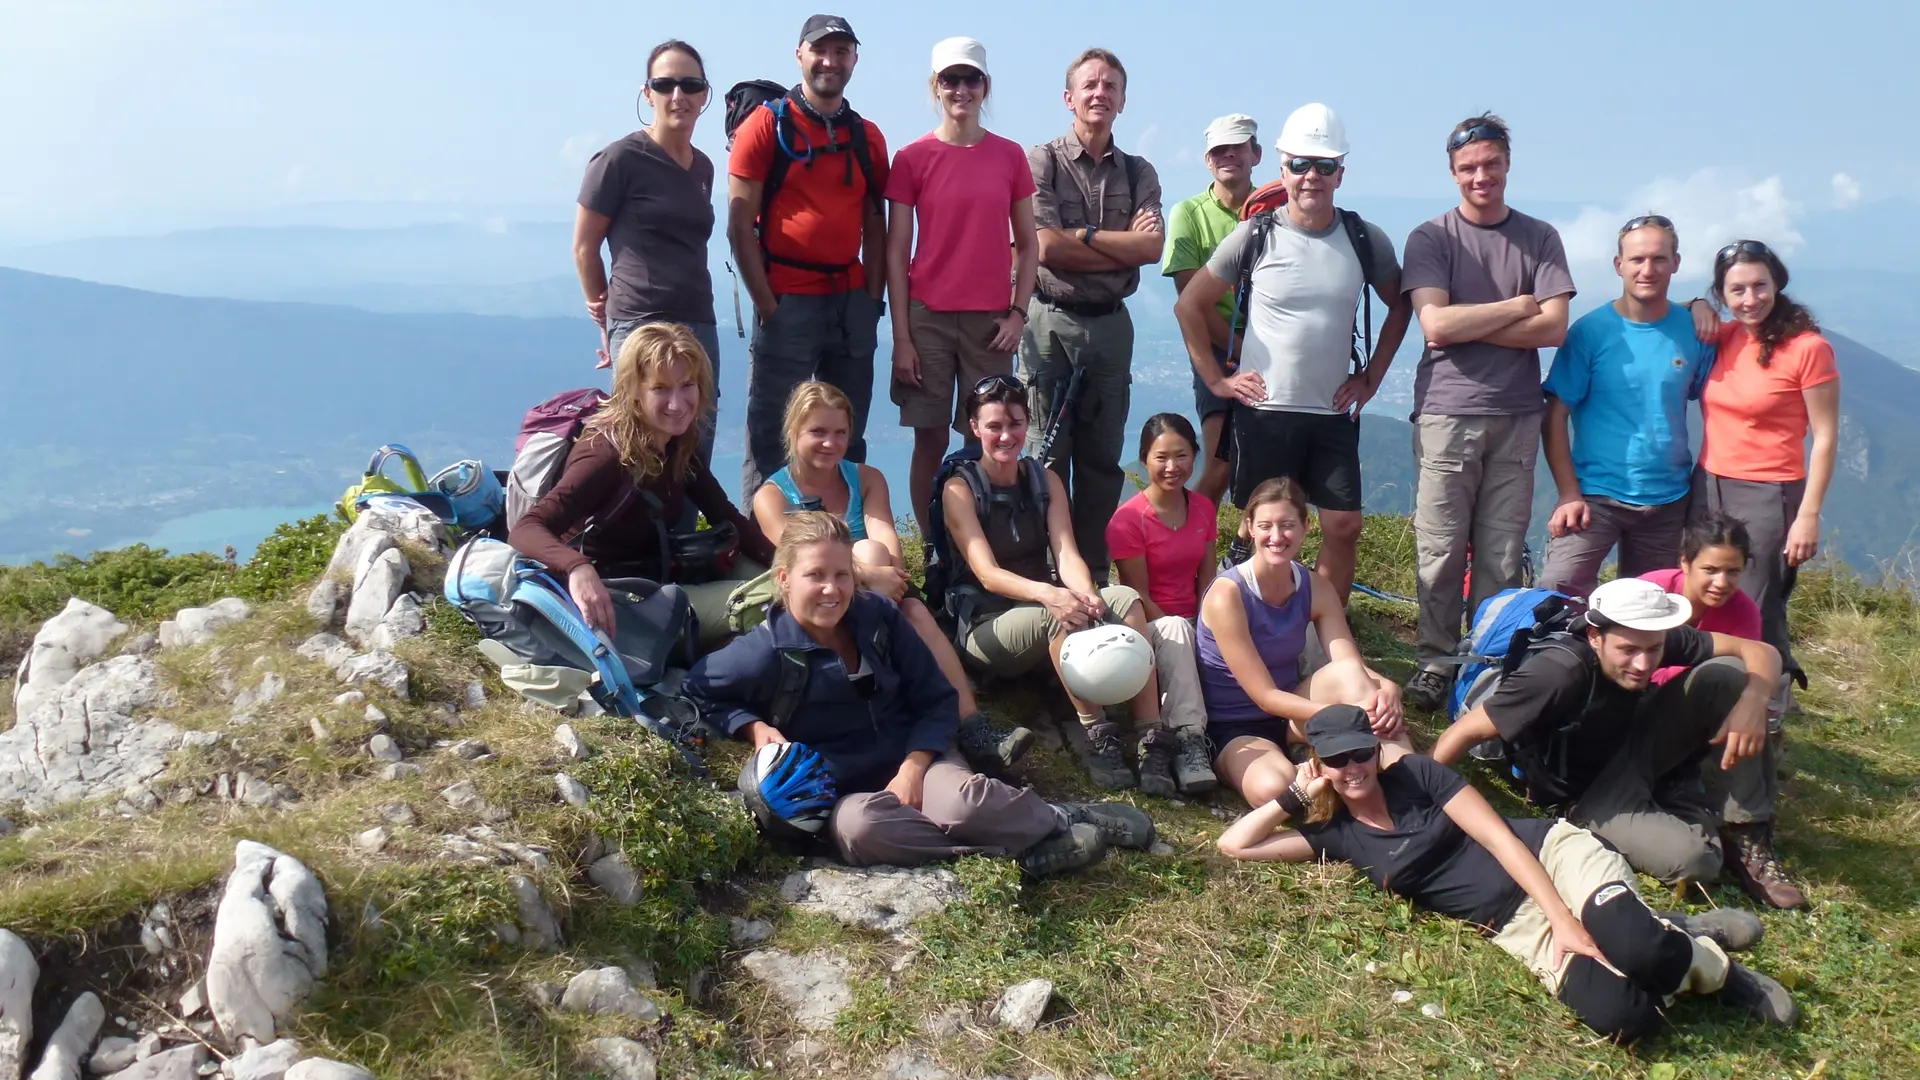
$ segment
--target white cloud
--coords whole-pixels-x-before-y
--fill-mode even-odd
[[[283,183],[286,190],[290,192],[298,192],[304,184],[308,167],[305,162],[295,164],[289,168],[284,177]]]
[[[1153,147],[1160,133],[1159,124],[1150,124],[1135,140],[1131,151],[1151,160],[1153,152]]]
[[[1620,203],[1611,207],[1587,206],[1572,220],[1555,222],[1567,250],[1569,262],[1577,266],[1609,263],[1617,250],[1618,229],[1629,219],[1644,214],[1661,214],[1672,220],[1681,239],[1682,277],[1703,276],[1710,271],[1713,253],[1726,244],[1737,239],[1760,239],[1784,255],[1794,252],[1804,240],[1793,225],[1805,208],[1788,196],[1783,180],[1776,175],[1755,181],[1710,167],[1683,179],[1660,178],[1636,190]]]
[[[559,152],[565,162],[573,166],[584,166],[591,156],[604,146],[604,141],[596,133],[570,135],[564,142]]]
[[[1861,201],[1862,191],[1859,181],[1846,172],[1838,172],[1831,179],[1835,208],[1842,210],[1850,210]]]

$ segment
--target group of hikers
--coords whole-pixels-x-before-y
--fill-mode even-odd
[[[1680,259],[1674,223],[1650,213],[1619,229],[1620,298],[1567,325],[1575,286],[1554,227],[1506,205],[1511,131],[1491,113],[1462,120],[1444,140],[1460,203],[1395,246],[1379,227],[1334,204],[1350,148],[1340,117],[1323,104],[1300,107],[1281,128],[1279,187],[1253,184],[1264,151],[1250,115],[1221,116],[1204,130],[1210,186],[1166,211],[1154,166],[1113,143],[1128,84],[1118,57],[1090,48],[1066,68],[1067,133],[1026,151],[981,126],[992,82],[982,44],[954,37],[933,46],[928,85],[940,122],[890,158],[881,132],[846,103],[860,42],[844,18],[813,15],[795,49],[801,80],[785,93],[729,93],[728,237],[752,309],[742,513],[710,470],[719,346],[708,257],[714,170],[691,136],[713,93],[697,50],[668,40],[648,56],[644,94],[654,120],[593,158],[580,193],[574,248],[590,314],[604,329],[613,385],[551,487],[509,533],[514,548],[559,574],[589,624],[612,626],[607,580],[660,564],[671,534],[696,520],[738,534],[738,557],[725,572],[683,580],[702,639],[684,690],[711,727],[751,743],[850,864],[913,864],[971,853],[1012,856],[1035,877],[1089,867],[1113,847],[1149,847],[1153,821],[1128,803],[1054,803],[1003,778],[1033,737],[983,718],[972,681],[1054,668],[1070,689],[1075,634],[1122,624],[1151,645],[1152,666],[1131,698],[1132,748],[1102,702],[1071,693],[1093,782],[1160,795],[1233,789],[1253,807],[1218,842],[1238,860],[1342,859],[1424,908],[1473,923],[1525,964],[1592,1029],[1626,1043],[1650,1032],[1675,993],[1717,993],[1766,1020],[1791,1023],[1795,1007],[1781,985],[1728,959],[1762,933],[1748,912],[1655,913],[1637,893],[1636,870],[1678,887],[1726,874],[1764,905],[1805,905],[1773,853],[1782,718],[1792,710],[1785,602],[1796,568],[1815,555],[1839,426],[1836,364],[1773,250],[1747,239],[1717,252],[1706,298],[1669,302]],[[1414,385],[1419,667],[1404,688],[1366,664],[1345,615],[1363,521],[1358,422],[1414,321],[1425,343]],[[1446,712],[1466,617],[1524,581],[1536,459],[1542,444],[1558,490],[1540,584],[1585,602],[1570,630],[1534,644],[1422,754],[1414,749],[1404,709]],[[1199,422],[1161,411],[1138,434],[1143,490],[1121,503],[1134,334],[1126,302],[1153,263],[1173,282]],[[909,577],[887,477],[864,463],[878,321],[893,301],[891,396],[915,441],[906,497],[941,575],[924,594]],[[1450,766],[1490,742],[1543,818],[1503,818]],[[729,637],[729,598],[771,570],[773,602],[761,626]],[[1216,557],[1220,500],[1241,511],[1227,560]],[[1688,402],[1699,401],[1706,431],[1697,463],[1689,450]],[[1317,513],[1321,544],[1314,568],[1298,558]],[[1601,564],[1618,549],[1618,578],[1599,585]],[[1559,348],[1543,386],[1538,349]],[[1375,338],[1368,290],[1386,307]]]

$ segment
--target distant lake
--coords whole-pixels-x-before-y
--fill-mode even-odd
[[[74,538],[65,549],[70,553],[82,556],[95,551],[141,544],[179,554],[204,551],[222,555],[226,546],[232,545],[240,562],[247,560],[260,542],[280,524],[332,511],[332,504],[307,506],[225,509],[205,511],[174,518],[163,523],[150,535],[129,537],[89,536]],[[43,554],[0,557],[0,563],[19,564],[50,558]]]

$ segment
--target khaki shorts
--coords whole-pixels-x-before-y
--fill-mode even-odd
[[[1028,602],[1019,604],[1000,612],[975,619],[970,626],[961,658],[976,669],[999,675],[1018,675],[1032,670],[1050,659],[1050,641],[1063,629],[1042,604]],[[1139,602],[1139,594],[1126,586],[1109,586],[1100,590],[1101,597],[1113,617],[1123,620]]]
[[[920,361],[921,386],[904,385],[896,377],[891,384],[891,399],[900,406],[902,427],[934,429],[950,426],[964,437],[969,433],[961,407],[965,396],[978,381],[993,374],[1012,374],[1013,355],[989,350],[999,312],[935,312],[920,301],[910,301],[907,317],[910,338]]]

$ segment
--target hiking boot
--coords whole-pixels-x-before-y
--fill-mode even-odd
[[[1211,747],[1204,733],[1196,729],[1181,729],[1176,732],[1176,747],[1173,768],[1175,781],[1181,792],[1191,796],[1203,795],[1215,791],[1218,781],[1211,764]]]
[[[1096,785],[1111,790],[1124,790],[1136,787],[1136,780],[1125,760],[1117,725],[1111,721],[1101,721],[1084,727],[1088,745],[1083,759],[1089,774]]]
[[[1807,906],[1806,896],[1787,877],[1774,853],[1771,823],[1724,824],[1721,829],[1724,864],[1727,872],[1751,897],[1773,907],[1787,909]]]
[[[981,713],[977,711],[960,720],[957,735],[959,750],[977,772],[996,773],[1009,769],[1024,756],[1035,738],[1032,731],[1024,727],[1005,729],[991,722]]]
[[[1429,669],[1422,669],[1415,672],[1405,687],[1404,700],[1406,705],[1429,712],[1439,712],[1445,708],[1451,682],[1443,672]]]
[[[1728,952],[1744,951],[1758,944],[1764,936],[1764,925],[1758,916],[1740,909],[1716,908],[1704,913],[1691,915],[1679,912],[1661,912],[1657,915],[1691,937],[1706,937]]]
[[[1790,1026],[1797,1020],[1797,1008],[1787,990],[1777,981],[1734,961],[1730,966],[1725,984],[1718,994],[1722,999],[1745,1010],[1754,1017],[1764,1022]]]
[[[1108,845],[1100,829],[1091,824],[1076,823],[1047,837],[1020,854],[1016,861],[1024,874],[1032,878],[1043,878],[1085,869],[1101,861],[1107,853]]]
[[[1156,830],[1150,818],[1144,811],[1123,802],[1053,804],[1073,824],[1088,824],[1096,827],[1108,845],[1141,850],[1151,847],[1156,837]]]
[[[1174,734],[1163,726],[1150,729],[1141,739],[1137,749],[1139,765],[1139,788],[1143,793],[1170,798],[1176,791],[1172,770],[1175,745]]]

